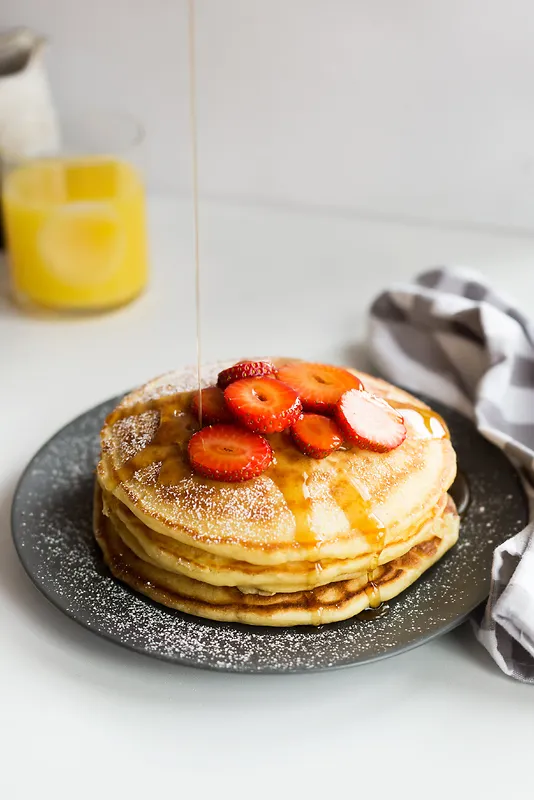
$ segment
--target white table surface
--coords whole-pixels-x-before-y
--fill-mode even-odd
[[[534,689],[505,678],[475,642],[468,626],[401,656],[366,666],[329,673],[289,676],[240,676],[205,672],[170,665],[125,651],[77,626],[44,600],[26,577],[17,560],[10,538],[9,513],[14,486],[22,468],[40,444],[70,419],[99,402],[168,369],[193,362],[195,355],[190,205],[170,198],[157,198],[151,204],[153,278],[148,293],[132,306],[104,317],[73,321],[27,318],[3,301],[0,310],[1,421],[0,484],[0,794],[2,798],[177,797],[332,797],[341,790],[353,794],[394,792],[395,797],[498,797],[503,791],[528,796],[532,782]],[[528,311],[534,299],[534,237],[298,212],[206,204],[202,220],[204,359],[209,360],[255,353],[292,354],[310,359],[364,365],[361,345],[368,302],[386,284],[436,263],[463,263],[483,269],[498,287],[518,296]]]

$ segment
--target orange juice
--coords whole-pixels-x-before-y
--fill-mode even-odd
[[[112,158],[89,157],[82,159],[57,158],[29,162],[16,168],[5,177],[3,189],[4,218],[13,287],[16,297],[23,302],[51,308],[79,310],[102,309],[120,305],[129,301],[141,292],[147,280],[147,253],[144,193],[141,179],[132,165]]]

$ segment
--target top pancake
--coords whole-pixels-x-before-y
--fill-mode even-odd
[[[368,390],[388,399],[404,416],[408,434],[402,446],[385,454],[353,448],[340,450],[319,461],[303,455],[295,448],[286,432],[268,436],[277,460],[261,477],[242,483],[226,483],[209,480],[192,472],[187,459],[187,442],[199,425],[188,409],[196,386],[195,373],[191,370],[166,374],[126,396],[106,420],[102,432],[102,455],[98,467],[98,479],[103,488],[122,502],[149,528],[187,544],[222,556],[261,565],[328,558],[346,559],[380,551],[388,541],[407,539],[416,524],[426,518],[456,477],[456,458],[444,422],[418,399],[383,381],[353,370]],[[204,386],[216,382],[217,373],[232,363],[207,366],[203,371]],[[278,366],[291,359],[273,359]]]

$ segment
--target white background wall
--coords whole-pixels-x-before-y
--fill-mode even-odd
[[[312,204],[348,211],[365,208],[374,212],[534,227],[534,9],[530,0],[216,0],[197,0],[201,186],[204,194],[277,203]],[[159,189],[187,190],[190,184],[186,17],[184,0],[0,0],[0,26],[27,24],[50,36],[49,68],[58,105],[62,111],[93,106],[125,108],[135,113],[149,128],[149,182]]]

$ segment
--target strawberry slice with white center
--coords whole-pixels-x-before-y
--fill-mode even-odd
[[[290,386],[298,393],[305,411],[315,412],[330,415],[334,413],[336,405],[343,393],[351,389],[359,389],[363,386],[359,378],[347,370],[340,367],[325,364],[302,362],[297,362],[279,367],[278,378]]]
[[[223,390],[233,382],[246,378],[253,377],[260,377],[266,375],[272,375],[276,374],[276,369],[271,362],[263,361],[243,361],[219,373],[217,384]]]
[[[205,427],[193,435],[188,443],[188,453],[191,466],[195,472],[207,478],[220,481],[231,482],[247,481],[258,476],[269,467],[273,459],[273,453],[268,441],[261,436],[242,429],[236,425],[221,425]]]
[[[343,442],[343,436],[340,429],[335,421],[323,415],[304,413],[291,428],[291,435],[298,449],[306,455],[317,459],[324,458],[339,448]]]
[[[406,438],[406,429],[402,415],[391,406],[383,399],[365,391],[353,389],[343,394],[336,407],[335,418],[346,439],[360,448],[380,452],[388,452],[400,446]]]
[[[231,413],[225,401],[223,392],[217,386],[212,386],[201,390],[202,400],[202,425],[211,425],[219,423],[230,423],[234,421]],[[200,420],[200,410],[199,393],[197,392],[194,396],[191,403],[191,411],[196,418]]]
[[[300,416],[302,409],[301,402],[297,394],[293,389],[277,379],[270,377],[248,378],[231,383],[225,390],[224,394],[226,402],[235,418],[244,426],[257,433],[273,433],[280,432],[291,426]]]

